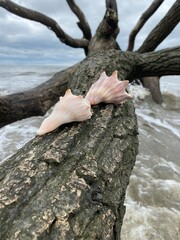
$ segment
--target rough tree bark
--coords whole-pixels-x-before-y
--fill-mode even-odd
[[[90,120],[80,123],[72,123],[61,126],[53,132],[40,137],[36,137],[28,143],[13,156],[4,162],[0,167],[0,239],[16,240],[41,239],[45,240],[66,239],[88,239],[119,240],[123,218],[125,212],[124,201],[126,190],[138,150],[138,133],[137,122],[132,100],[120,106],[101,104],[92,108],[93,115]],[[105,2],[110,9],[106,11],[105,16],[96,34],[85,48],[89,55],[85,60],[69,69],[65,70],[57,75],[52,79],[53,87],[50,91],[46,92],[51,82],[26,93],[22,103],[22,108],[24,110],[23,101],[31,95],[33,91],[36,99],[32,105],[38,105],[37,112],[42,113],[55,102],[59,94],[51,97],[56,88],[63,93],[67,86],[72,89],[73,93],[85,95],[92,83],[97,80],[101,72],[105,70],[108,75],[117,69],[120,79],[130,79],[155,75],[180,74],[180,47],[168,49],[157,52],[144,53],[124,52],[120,51],[116,41],[118,30],[117,8],[116,1],[109,1]],[[0,100],[7,100],[2,105],[8,104],[10,97],[5,97]],[[11,1],[0,1],[1,7],[5,3],[11,3]],[[38,95],[45,96],[46,91],[45,103],[41,99]],[[9,121],[4,117],[1,126]],[[110,48],[106,48],[111,41]],[[17,95],[10,96],[15,99]],[[42,86],[45,90],[41,92]],[[13,105],[12,100],[9,104]],[[27,112],[23,115],[28,116]],[[84,22],[82,17],[80,21]]]

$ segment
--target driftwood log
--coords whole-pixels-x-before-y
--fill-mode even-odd
[[[120,106],[109,104],[100,104],[92,108],[93,115],[90,120],[80,123],[72,123],[61,126],[53,132],[40,137],[36,137],[28,143],[13,156],[4,162],[0,167],[0,240],[30,240],[41,239],[46,240],[87,239],[119,240],[125,210],[124,201],[126,190],[138,150],[138,132],[136,117],[132,101],[129,101]],[[116,37],[119,32],[116,1],[106,0],[107,10],[103,20],[92,39],[88,30],[81,13],[79,26],[82,30],[86,39],[75,41],[64,34],[55,22],[45,16],[20,7],[8,0],[0,1],[0,5],[13,13],[32,20],[32,16],[38,17],[57,33],[70,44],[81,44],[87,54],[87,58],[80,63],[55,75],[51,80],[36,88],[26,92],[9,95],[0,98],[0,126],[31,116],[42,115],[54,104],[67,88],[71,88],[73,93],[85,95],[92,83],[96,81],[102,71],[106,71],[107,75],[111,75],[114,70],[118,70],[119,78],[131,80],[144,77],[180,74],[180,47],[170,48],[157,52],[141,53],[129,51],[125,52],[121,51],[116,41]],[[73,1],[68,1],[71,7],[75,6]]]
[[[120,239],[120,234],[123,217],[125,212],[124,199],[127,187],[138,149],[137,124],[133,103],[129,101],[120,106],[101,104],[93,107],[93,115],[90,120],[80,123],[72,123],[64,125],[53,132],[41,137],[36,137],[0,166],[0,200],[0,239],[49,239]],[[165,73],[169,62],[168,71],[178,71],[172,61],[179,61],[179,48],[175,48],[141,55],[130,52],[121,52],[117,49],[92,55],[74,68],[69,86],[75,94],[85,94],[93,82],[97,80],[101,72],[105,69],[109,76],[115,69],[119,69],[119,79],[133,78],[135,74],[143,76],[147,71],[149,75],[161,70]]]

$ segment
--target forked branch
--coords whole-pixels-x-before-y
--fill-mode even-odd
[[[176,0],[176,1],[165,16],[159,23],[150,33],[146,39],[138,50],[139,53],[154,51],[159,44],[168,36],[180,21],[180,1],[178,0]]]
[[[173,48],[169,48],[154,52],[150,52],[142,54],[138,54],[136,59],[136,63],[134,67],[135,74],[132,75],[136,78],[139,78],[149,76],[157,76],[176,75],[180,75],[180,45],[178,46]]]
[[[66,0],[69,6],[76,16],[78,17],[79,21],[77,24],[78,26],[82,31],[84,35],[84,38],[88,39],[89,41],[92,37],[91,30],[86,18],[84,14],[81,10],[77,5],[74,0]]]
[[[63,31],[62,29],[55,20],[41,13],[21,6],[9,0],[0,0],[0,6],[12,13],[21,17],[38,22],[44,25],[54,32],[60,41],[72,47],[77,48],[87,48],[89,41],[86,39],[77,39],[73,38]]]
[[[152,3],[144,13],[142,14],[140,18],[131,32],[129,36],[129,39],[127,51],[133,51],[134,47],[134,44],[136,36],[141,29],[147,21],[154,13],[159,7],[163,2],[165,0],[154,0]]]
[[[118,16],[118,10],[116,0],[106,0],[106,8],[108,9],[109,8],[115,11],[117,14]]]
[[[95,34],[91,40],[88,47],[89,47],[89,50],[88,55],[89,55],[96,52],[97,53],[98,51],[114,49],[120,49],[118,44],[116,41],[117,34],[119,33],[118,20],[117,12],[110,8],[107,8],[106,11],[105,15],[102,21],[99,25],[97,29]]]

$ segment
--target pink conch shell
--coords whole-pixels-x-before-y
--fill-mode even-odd
[[[77,122],[84,121],[91,118],[92,114],[90,110],[91,108],[90,103],[85,99],[81,96],[76,96],[72,94],[70,89],[68,89],[65,94],[64,97],[60,97],[60,101],[57,102],[52,112],[42,123],[38,131],[37,130],[37,135],[42,135],[44,134],[52,131],[61,125],[67,123],[77,121]]]
[[[100,103],[102,102],[107,103],[120,104],[124,102],[125,100],[130,99],[131,99],[131,95],[128,94],[125,89],[128,85],[129,81],[127,80],[122,81],[118,80],[117,75],[117,71],[114,71],[110,77],[107,76],[105,72],[102,72],[99,79],[91,86],[85,98],[86,99],[90,102],[91,105],[95,105]]]

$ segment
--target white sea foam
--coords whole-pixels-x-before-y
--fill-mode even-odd
[[[136,112],[138,116],[143,118],[143,120],[147,122],[149,126],[154,127],[152,128],[156,128],[156,131],[160,132],[163,130],[161,130],[162,128],[166,129],[170,131],[179,138],[180,137],[180,133],[179,129],[178,129],[174,127],[165,120],[155,118],[149,115],[145,114],[138,109],[137,108]]]
[[[161,91],[164,93],[170,93],[176,96],[180,96],[180,76],[172,76],[168,77],[163,77],[160,79],[160,83]]]
[[[141,85],[137,85],[129,84],[128,89],[128,90],[130,94],[133,98],[135,101],[143,100],[145,97],[150,95],[150,94],[149,90],[145,88]]]
[[[9,93],[7,89],[2,89],[4,88],[1,89],[0,87],[0,97],[3,96],[8,95],[6,94],[10,94]]]
[[[35,135],[39,124],[40,125],[41,118],[33,117],[31,118],[22,120],[8,125],[4,127],[0,128],[0,147],[1,151],[0,158],[0,162],[4,161],[7,157],[9,157],[13,154],[19,149],[27,142],[36,136]]]
[[[121,239],[124,240],[160,240],[178,240],[180,235],[179,228],[180,224],[180,220],[179,215],[171,209],[169,209],[162,207],[151,207],[147,206],[145,207],[140,205],[136,203],[131,203],[126,205],[127,207],[126,211],[125,220],[122,229],[122,235]]]

